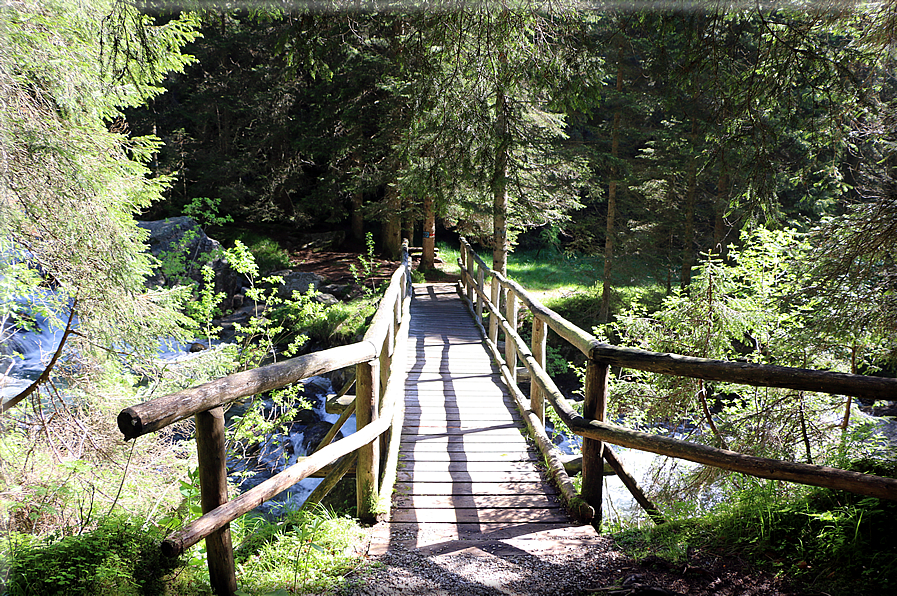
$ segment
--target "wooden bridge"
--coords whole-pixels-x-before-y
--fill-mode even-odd
[[[399,468],[389,526],[381,526],[372,543],[372,552],[378,553],[397,543],[431,552],[442,552],[475,548],[495,554],[513,543],[547,537],[554,541],[587,540],[598,535],[592,526],[573,521],[566,511],[557,489],[546,478],[538,447],[524,436],[526,425],[485,344],[471,312],[465,306],[455,284],[428,284],[413,286],[405,387],[405,411],[399,446]]]
[[[621,348],[602,343],[540,304],[516,283],[489,269],[467,244],[462,242],[461,285],[411,285],[407,260],[394,274],[363,341],[228,376],[185,391],[124,409],[117,422],[127,440],[195,416],[203,516],[170,536],[161,546],[164,554],[175,557],[205,538],[212,586],[217,594],[234,595],[237,585],[228,523],[314,473],[327,476],[308,501],[317,501],[349,471],[355,469],[358,517],[366,522],[388,519],[372,543],[375,552],[399,544],[438,553],[473,548],[500,554],[504,548],[519,550],[523,541],[549,549],[553,545],[593,539],[601,521],[602,484],[607,465],[623,482],[655,521],[662,522],[661,513],[648,501],[615,456],[611,444],[653,452],[756,476],[841,489],[881,498],[897,499],[897,480],[806,464],[761,458],[630,430],[603,421],[611,366],[726,382],[897,400],[897,380],[828,372],[710,360]],[[227,493],[223,404],[298,382],[302,379],[344,367],[356,368],[356,397],[315,453],[231,501]],[[583,414],[575,412],[545,370],[545,345],[549,329],[581,351],[587,359]],[[546,403],[583,440],[582,485],[577,493],[543,425]],[[523,306],[532,314],[532,341],[524,342],[518,332],[518,309]],[[332,443],[333,436],[352,412],[356,415],[357,432]],[[530,394],[524,396],[517,382],[518,361],[530,378]]]

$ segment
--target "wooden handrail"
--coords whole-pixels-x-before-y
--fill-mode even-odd
[[[157,431],[169,425],[215,407],[221,406],[242,398],[279,388],[309,377],[372,360],[377,356],[377,350],[370,341],[362,341],[309,354],[249,370],[231,374],[187,390],[157,398],[122,410],[118,416],[118,426],[126,440]]]
[[[626,368],[664,374],[749,385],[819,392],[887,400],[897,400],[897,379],[752,363],[715,360],[613,346],[594,340],[588,353],[590,358]]]
[[[498,279],[501,285],[514,293],[517,299],[561,337],[591,359],[598,360],[619,367],[671,375],[742,384],[838,394],[889,400],[897,400],[897,379],[770,365],[707,359],[614,346],[600,341],[591,334],[576,326],[542,304],[517,283],[488,268],[486,273]],[[486,268],[484,261],[471,248],[470,253],[475,261]],[[477,294],[483,301],[489,298],[483,289],[475,288]]]
[[[622,470],[612,453],[605,455],[602,442],[653,452],[764,478],[779,479],[848,491],[897,501],[897,480],[832,468],[750,456],[708,446],[634,431],[603,421],[604,400],[607,392],[607,372],[610,365],[658,373],[751,385],[775,387],[897,400],[897,380],[834,372],[696,358],[613,346],[602,342],[544,306],[517,283],[488,268],[463,238],[460,258],[461,282],[472,302],[476,297],[479,322],[484,305],[490,316],[490,334],[483,336],[500,365],[507,383],[518,394],[514,377],[496,346],[498,327],[505,333],[506,354],[510,344],[530,374],[532,390],[531,410],[541,409],[535,398],[546,397],[560,417],[574,433],[584,437],[583,462],[583,499],[598,510],[596,518],[600,521],[601,491],[599,465],[603,457]],[[537,345],[545,340],[536,322],[546,325],[588,357],[586,408],[597,408],[595,419],[577,413],[544,370],[544,355],[535,356]],[[529,307],[534,319],[534,344],[532,352],[516,331],[516,306],[518,301]],[[506,305],[513,311],[514,326],[501,313],[496,302],[495,281],[507,291]],[[629,478],[627,485],[655,520],[659,514]],[[484,271],[493,279],[491,295],[487,295],[484,283]],[[473,263],[478,266],[477,277],[473,273]]]
[[[248,512],[341,457],[376,439],[390,426],[394,405],[390,403],[383,411],[383,416],[349,436],[325,447],[272,477],[199,518],[167,538],[162,543],[162,552],[168,556],[179,556],[188,548],[232,521]]]
[[[344,456],[355,460],[359,519],[374,521],[383,506],[378,496],[385,490],[391,493],[395,478],[381,477],[379,473],[379,442],[388,430],[394,429],[385,445],[390,458],[397,459],[399,433],[396,428],[396,414],[404,411],[404,344],[407,340],[411,289],[410,261],[405,240],[402,265],[394,272],[369,328],[360,342],[326,350],[227,376],[196,387],[124,409],[118,416],[118,425],[126,440],[152,432],[190,416],[196,417],[200,485],[203,516],[167,538],[162,545],[163,553],[175,557],[205,537],[209,554],[208,563],[213,592],[220,595],[233,596],[237,590],[229,526],[230,522]],[[311,455],[231,501],[227,500],[224,450],[223,405],[238,399],[279,388],[309,377],[352,365],[356,366],[357,387],[355,405],[358,430],[348,437],[330,444],[326,441]],[[336,469],[336,474],[342,475],[352,462],[346,458]],[[386,471],[394,475],[398,463],[387,460]]]

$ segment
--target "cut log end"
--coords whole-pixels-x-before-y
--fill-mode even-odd
[[[130,407],[121,411],[117,418],[118,427],[124,436],[124,440],[128,440],[135,439],[143,434],[143,425],[138,414]]]
[[[160,549],[163,555],[169,558],[176,558],[182,555],[184,550],[181,542],[167,538],[161,544]]]

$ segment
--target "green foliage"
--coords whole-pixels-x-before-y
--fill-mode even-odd
[[[360,269],[352,262],[349,267],[356,284],[362,287],[366,295],[370,295],[376,292],[376,285],[373,276],[376,271],[376,265],[374,259],[374,241],[372,232],[366,232],[366,252],[358,257]],[[370,286],[370,290],[365,285],[369,280]]]
[[[742,489],[701,517],[690,519],[680,517],[666,524],[646,529],[625,529],[616,536],[620,544],[638,559],[651,554],[678,564],[687,563],[687,551],[692,549],[739,555],[761,568],[786,576],[804,587],[842,596],[890,594],[897,585],[897,544],[895,540],[897,503],[819,488],[783,491],[779,482],[745,478],[741,481]],[[894,468],[868,462],[856,462],[851,469],[894,477]]]
[[[229,214],[223,215],[219,214],[221,198],[194,197],[183,209],[183,214],[191,217],[195,220],[204,228],[210,226],[221,226],[233,222],[233,218]]]
[[[9,596],[96,595],[160,595],[165,593],[165,577],[180,566],[180,561],[162,556],[159,546],[164,533],[151,527],[146,527],[122,517],[110,517],[102,520],[95,530],[80,535],[66,537],[56,541],[41,542],[30,540],[11,545],[10,573],[6,592]]]
[[[731,247],[728,264],[711,255],[699,266],[688,290],[676,290],[665,298],[660,309],[650,314],[637,306],[620,313],[613,328],[626,346],[698,357],[850,371],[852,350],[875,349],[875,345],[859,346],[808,327],[807,321],[823,304],[802,291],[806,281],[794,263],[810,254],[806,242],[793,230],[772,231],[761,228],[743,235],[741,248]],[[627,371],[613,382],[609,411],[611,418],[622,417],[629,426],[656,425],[688,431],[692,441],[707,442],[743,453],[814,463],[840,457],[845,432],[838,428],[846,406],[839,396],[766,388],[755,388],[654,374]],[[719,473],[704,468],[665,483],[663,499],[678,500],[719,479]]]
[[[237,551],[237,557],[241,588],[238,593],[272,596],[287,587],[293,592],[304,593],[331,591],[345,583],[344,576],[356,569],[360,562],[359,555],[352,547],[357,545],[362,533],[355,521],[347,517],[338,517],[324,508],[317,508],[291,512],[277,523],[256,523]]]
[[[246,246],[257,264],[260,273],[266,275],[272,272],[287,269],[292,265],[289,251],[282,247],[270,234],[228,226],[221,229],[217,235],[224,245],[230,245],[238,240]],[[281,233],[277,228],[272,228],[272,232]]]
[[[151,176],[146,165],[160,144],[156,137],[127,137],[116,122],[123,108],[137,105],[162,91],[158,84],[166,72],[180,70],[191,60],[179,50],[195,37],[193,17],[186,15],[159,25],[122,2],[93,2],[86,6],[63,0],[17,5],[16,10],[0,10],[0,140],[5,165],[0,171],[5,194],[0,204],[0,234],[12,242],[16,250],[27,251],[29,262],[67,298],[78,300],[79,333],[104,346],[126,343],[134,349],[154,349],[158,337],[176,335],[185,322],[173,307],[177,298],[169,292],[147,292],[142,284],[151,267],[144,245],[145,233],[137,227],[133,216],[159,198],[169,179]]]

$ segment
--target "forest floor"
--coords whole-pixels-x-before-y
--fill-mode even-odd
[[[364,261],[368,259],[363,253],[356,251],[330,251],[311,249],[295,250],[289,252],[293,270],[316,273],[327,279],[329,283],[340,284],[351,284],[357,282],[356,275],[361,273],[364,267]],[[387,281],[400,263],[375,257],[371,261],[373,265],[373,270],[371,278],[378,285]],[[456,275],[439,272],[440,281],[447,282],[455,282],[460,278]],[[417,269],[419,257],[412,257],[412,268]],[[437,270],[441,267],[437,261]],[[352,272],[353,265],[357,273]]]

